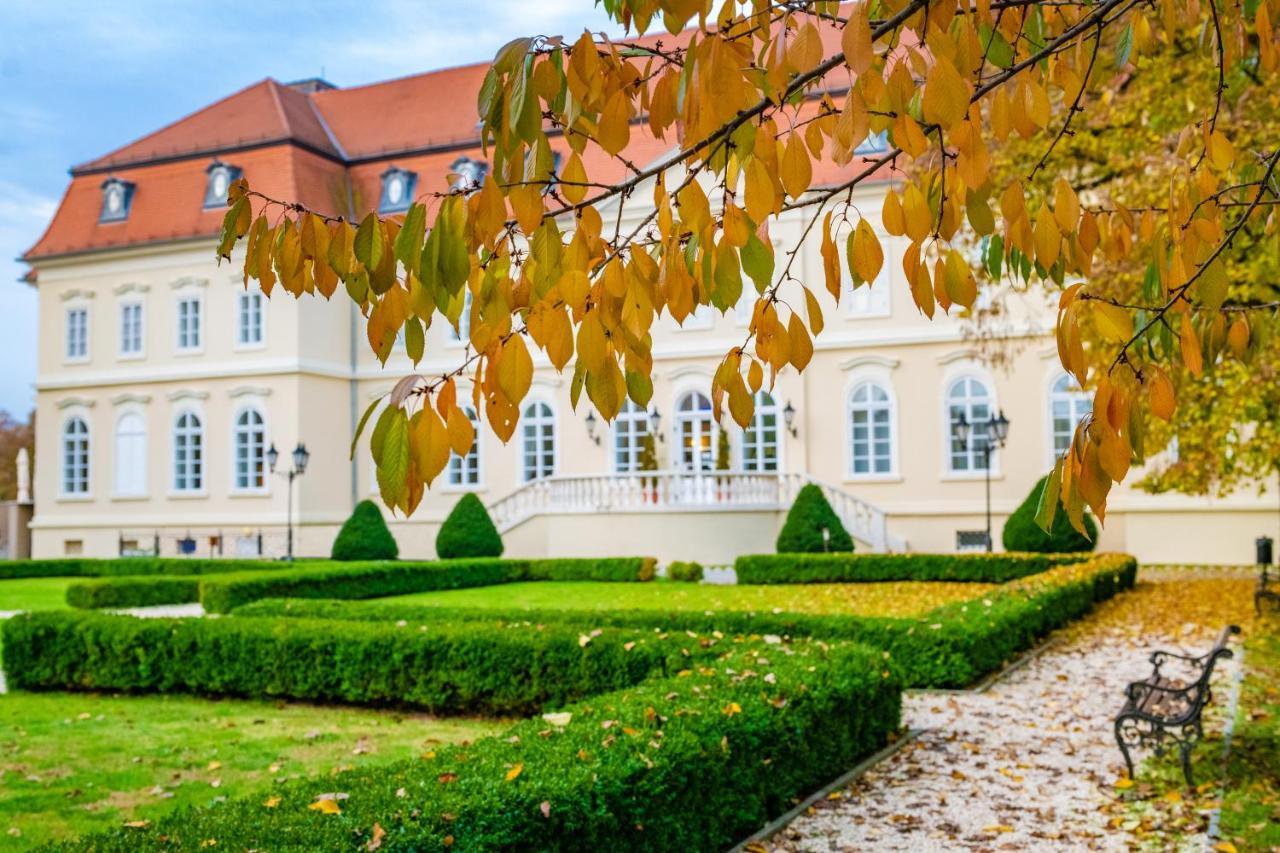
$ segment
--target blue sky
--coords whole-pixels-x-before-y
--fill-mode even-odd
[[[18,281],[26,267],[15,259],[37,240],[68,183],[68,168],[119,146],[266,76],[288,81],[322,74],[335,85],[348,86],[489,58],[499,46],[518,35],[579,33],[583,28],[615,30],[591,0],[274,0],[253,3],[146,0],[106,3],[96,0],[5,0],[0,5],[0,237],[0,336],[6,352],[0,367],[0,407],[22,417],[33,407],[37,334],[61,334],[36,328],[36,292]]]

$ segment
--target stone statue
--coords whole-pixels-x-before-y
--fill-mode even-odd
[[[16,459],[17,479],[17,503],[22,504],[30,504],[32,501],[30,483],[30,463],[29,454],[26,448],[19,448]]]

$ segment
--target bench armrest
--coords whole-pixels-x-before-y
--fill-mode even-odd
[[[1166,661],[1172,659],[1184,661],[1190,663],[1203,664],[1207,655],[1193,656],[1180,654],[1167,651],[1159,650],[1152,653],[1150,657],[1150,662],[1158,668]]]
[[[1125,693],[1128,698],[1137,700],[1153,693],[1162,693],[1170,696],[1188,694],[1199,685],[1194,683],[1180,687],[1168,687],[1143,681],[1130,683],[1126,688]]]

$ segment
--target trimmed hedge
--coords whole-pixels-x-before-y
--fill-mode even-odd
[[[1060,566],[1008,584],[972,601],[951,603],[916,618],[895,618],[738,611],[629,610],[575,611],[541,609],[512,612],[480,608],[439,608],[371,602],[315,601],[264,601],[236,611],[235,616],[283,616],[380,621],[402,620],[415,624],[433,625],[446,620],[520,624],[567,624],[585,629],[602,626],[737,634],[853,640],[887,651],[907,686],[925,688],[964,688],[993,671],[1051,631],[1087,613],[1095,604],[1133,586],[1138,563],[1128,555],[1102,554],[1083,562]]]
[[[287,562],[258,559],[161,557],[125,557],[110,559],[84,558],[68,558],[0,561],[0,579],[9,579],[33,577],[104,577],[150,575],[196,575],[237,572],[249,570],[271,570],[291,567]]]
[[[855,549],[853,541],[819,486],[813,483],[808,483],[800,489],[789,511],[783,527],[777,538],[776,546],[778,553],[804,553],[851,552]],[[830,541],[824,541],[822,532],[825,528],[828,532]]]
[[[275,597],[360,599],[532,580],[644,581],[653,578],[656,562],[652,557],[517,560],[490,558],[462,559],[419,563],[399,562],[336,564],[320,564],[288,571],[223,576],[202,581],[199,599],[207,612],[223,613],[254,600]]]
[[[667,568],[667,576],[669,580],[680,582],[700,582],[703,578],[704,570],[701,564],[691,561],[673,561]]]
[[[350,517],[345,521],[335,538],[331,551],[331,559],[341,561],[393,560],[398,557],[398,546],[385,521],[380,509],[371,500],[363,500],[356,504]]]
[[[199,600],[200,581],[194,578],[142,576],[100,579],[74,582],[67,586],[65,597],[67,604],[74,608],[90,609],[99,608],[123,608],[195,602]]]
[[[442,559],[492,557],[502,556],[504,547],[501,537],[482,502],[474,493],[466,493],[460,498],[443,523],[436,537],[436,553]]]
[[[588,695],[636,684],[652,673],[662,674],[684,667],[686,654],[703,657],[708,654],[685,636],[666,639],[641,631],[611,629],[584,636],[577,628],[436,624],[425,630],[405,624],[272,619],[151,619],[105,614],[46,611],[18,616],[3,624],[3,662],[11,686],[26,689],[84,689],[138,692],[173,692],[420,707],[435,713],[526,714]]]
[[[563,710],[570,716],[564,726],[538,718],[522,722],[500,736],[434,750],[435,756],[289,782],[271,789],[276,805],[265,809],[261,795],[171,814],[142,829],[118,828],[65,844],[64,848],[104,851],[197,850],[214,838],[219,849],[332,850],[364,848],[376,823],[384,832],[383,850],[723,850],[792,806],[795,799],[831,780],[885,744],[900,723],[900,690],[878,652],[844,644],[800,643],[793,647],[706,639],[718,660],[671,677],[651,677],[639,685],[596,696]],[[343,792],[338,814],[323,814],[310,807],[318,797]]]
[[[1006,549],[1029,552],[1092,552],[1097,546],[1097,527],[1091,515],[1086,511],[1083,520],[1088,537],[1081,535],[1071,524],[1066,512],[1060,505],[1049,534],[1041,529],[1035,519],[1048,476],[1040,479],[1023,502],[1006,520],[1002,533],[1002,543]]]
[[[734,564],[739,584],[755,584],[910,581],[963,581],[1001,583],[1045,571],[1056,566],[1088,560],[1086,554],[1044,554],[1022,553],[982,554],[832,554],[768,554],[739,556]]]

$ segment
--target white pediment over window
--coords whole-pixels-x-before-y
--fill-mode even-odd
[[[167,395],[170,401],[194,400],[206,400],[209,396],[208,391],[200,391],[192,389],[180,389],[172,392]]]
[[[59,409],[80,408],[90,408],[94,406],[96,401],[90,398],[80,397],[69,397],[58,401],[55,406]]]
[[[129,404],[145,404],[151,402],[151,396],[146,394],[124,393],[115,396],[111,398],[111,403],[115,406],[119,406]]]
[[[841,371],[850,371],[870,367],[878,367],[892,370],[900,365],[900,360],[876,355],[862,355],[847,360],[838,365]]]
[[[228,391],[228,396],[232,398],[249,397],[264,397],[269,395],[273,392],[271,388],[258,386],[240,386]]]
[[[150,289],[150,285],[131,283],[120,284],[113,288],[113,292],[117,295],[124,295],[130,293],[147,293]]]
[[[170,287],[175,290],[191,287],[198,288],[207,288],[209,283],[207,279],[189,276],[184,276],[170,283]]]
[[[95,297],[95,292],[87,289],[71,289],[62,292],[59,297],[63,301],[70,301],[76,299],[91,299]]]

